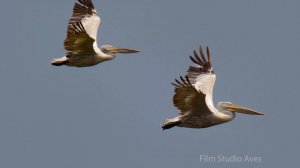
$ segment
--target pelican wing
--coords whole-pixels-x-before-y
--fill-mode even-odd
[[[91,0],[78,0],[79,3],[75,3],[73,10],[73,14],[70,20],[69,21],[67,29],[67,36],[64,42],[65,49],[68,51],[68,56],[72,55],[76,55],[91,54],[95,53],[93,46],[94,42],[96,41],[98,28],[100,24],[100,17],[96,15],[96,11],[93,4]]]
[[[206,49],[207,53],[207,57],[205,57],[202,47],[200,46],[199,50],[200,54],[200,57],[197,53],[195,49],[194,52],[194,56],[190,56],[191,61],[195,63],[197,65],[195,66],[190,66],[187,72],[187,77],[190,79],[191,83],[198,91],[203,93],[204,94],[212,94],[212,92],[216,77],[214,73],[210,58],[210,54],[208,46]]]
[[[190,113],[191,112],[197,114],[201,114],[210,113],[210,110],[207,105],[205,100],[206,96],[206,95],[196,89],[192,84],[189,78],[186,75],[185,80],[183,77],[179,77],[181,81],[175,79],[176,83],[172,83],[175,87],[175,93],[173,97],[173,104],[181,111],[180,114],[182,115],[186,113]]]

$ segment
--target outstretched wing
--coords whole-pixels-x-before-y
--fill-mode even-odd
[[[180,114],[183,115],[186,113],[193,113],[201,115],[201,114],[205,114],[210,113],[210,109],[209,109],[205,100],[206,96],[206,95],[196,89],[192,84],[189,78],[186,75],[184,79],[181,75],[179,80],[175,79],[176,83],[172,83],[175,87],[175,93],[173,97],[173,104],[181,111]]]
[[[212,93],[216,77],[216,76],[213,69],[210,58],[210,52],[208,47],[206,47],[206,52],[207,56],[205,57],[202,47],[200,46],[199,50],[200,54],[200,57],[197,53],[195,49],[194,52],[194,56],[190,56],[191,61],[195,63],[197,65],[195,66],[190,66],[187,72],[187,76],[190,80],[192,85],[200,92],[211,95]]]
[[[94,54],[95,52],[93,46],[94,42],[96,41],[98,28],[100,24],[100,18],[101,17],[97,16],[96,11],[93,4],[91,0],[78,0],[79,3],[75,3],[73,10],[73,13],[71,18],[69,21],[67,29],[67,36],[64,42],[65,49],[66,49],[68,53],[67,56],[75,55]]]

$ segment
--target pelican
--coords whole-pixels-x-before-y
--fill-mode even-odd
[[[102,62],[114,59],[117,53],[125,53],[123,54],[132,53],[136,53],[140,51],[136,50],[123,48],[114,47],[110,45],[104,45],[98,48],[97,41],[97,34],[98,28],[100,24],[100,18],[97,13],[91,0],[78,0],[79,3],[75,3],[72,16],[68,23],[67,32],[67,36],[64,42],[64,46],[68,53],[64,57],[55,59],[51,62],[52,65],[59,66],[64,65],[78,67],[84,67],[93,66]]]
[[[235,118],[235,112],[253,115],[263,115],[263,113],[244,107],[238,105],[230,102],[219,102],[217,107],[214,107],[212,94],[214,85],[216,78],[211,62],[210,57],[210,52],[208,47],[206,48],[207,54],[206,58],[202,48],[200,45],[200,57],[194,49],[194,57],[190,56],[191,61],[197,65],[195,66],[190,66],[185,77],[180,76],[180,80],[175,79],[175,83],[171,83],[175,86],[175,93],[173,97],[173,103],[180,111],[179,116],[171,119],[167,119],[162,125],[162,129],[167,129],[171,128],[175,126],[181,127],[196,128],[205,128],[216,125],[231,121]]]

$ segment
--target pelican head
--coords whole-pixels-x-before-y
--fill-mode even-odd
[[[116,47],[109,45],[102,45],[101,48],[100,48],[103,53],[114,56],[119,53],[125,54],[134,53],[140,52],[141,51],[131,49],[123,48]]]
[[[254,115],[265,115],[262,113],[257,111],[241,106],[235,104],[230,102],[219,102],[217,107],[220,112],[225,112],[230,113],[230,112],[232,113],[236,112],[245,114]]]

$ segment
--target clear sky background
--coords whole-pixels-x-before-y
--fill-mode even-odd
[[[162,167],[180,168],[185,167],[195,168],[212,166],[219,167],[296,167],[299,163],[299,150],[300,146],[299,125],[300,112],[299,105],[300,19],[300,0],[169,0],[165,1],[143,0],[93,0],[96,8],[102,19],[102,23],[98,37],[98,44],[108,44],[142,50],[139,54],[119,55],[115,60],[88,68],[55,67],[50,65],[50,61],[65,54],[63,43],[66,33],[66,28],[75,0],[27,0],[1,1],[0,12],[1,16],[0,41],[1,56],[0,69],[0,168],[54,168],[141,167],[145,168]],[[177,116],[178,112],[172,104],[173,88],[170,83],[180,75],[184,75],[191,62],[188,57],[200,45],[211,47],[212,61],[217,77],[214,93],[215,104],[222,100],[234,102],[264,112],[265,116],[252,116],[239,114],[232,122],[204,129],[173,128],[162,132],[160,125],[165,119]],[[261,157],[262,161],[258,163],[216,163],[199,162],[200,155],[219,156],[254,156]]]

